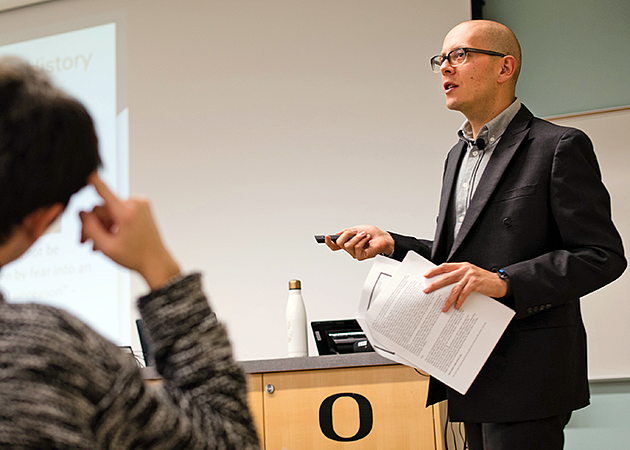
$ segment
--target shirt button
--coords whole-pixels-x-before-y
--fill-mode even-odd
[[[462,216],[459,216],[458,220],[460,223],[463,222],[464,218],[463,214]]]
[[[467,188],[468,186],[468,182],[464,182],[462,185],[463,188]]]
[[[472,154],[472,156],[476,157],[478,155],[478,151],[473,151]]]
[[[497,139],[495,137],[491,137],[490,140],[490,142],[493,142]]]

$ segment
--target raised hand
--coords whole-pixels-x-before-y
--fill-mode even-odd
[[[180,268],[166,248],[160,236],[151,212],[149,200],[135,197],[123,201],[115,195],[95,173],[90,177],[89,181],[95,188],[98,194],[103,200],[103,204],[95,207],[91,212],[81,212],[80,216],[82,223],[81,243],[91,239],[94,251],[100,251],[117,263],[125,267],[136,271],[145,279],[152,290],[158,289],[164,285],[172,278],[180,273]]]

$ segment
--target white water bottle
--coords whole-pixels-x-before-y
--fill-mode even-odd
[[[301,292],[301,282],[298,280],[291,280],[289,283],[289,294],[286,311],[287,332],[288,344],[288,357],[303,357],[308,356],[307,331],[307,324],[305,307]]]

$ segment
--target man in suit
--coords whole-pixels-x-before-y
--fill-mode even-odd
[[[586,335],[580,312],[580,298],[620,277],[626,266],[621,239],[611,220],[610,202],[589,137],[579,130],[561,127],[534,117],[514,94],[521,63],[521,50],[515,35],[506,26],[490,21],[467,21],[453,28],[445,38],[441,53],[430,60],[434,71],[441,73],[447,108],[461,112],[467,119],[459,131],[460,141],[449,152],[445,167],[436,233],[433,242],[400,235],[364,225],[343,230],[335,244],[327,236],[326,243],[333,250],[344,250],[360,261],[382,253],[401,261],[408,251],[415,251],[438,265],[424,275],[431,279],[425,292],[454,285],[442,311],[461,308],[471,292],[481,292],[514,309],[516,315],[465,396],[432,379],[429,391],[428,405],[448,398],[450,420],[464,422],[470,450],[563,449],[563,431],[572,411],[589,405],[586,352]]]

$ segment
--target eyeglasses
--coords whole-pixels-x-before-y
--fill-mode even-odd
[[[437,55],[431,58],[431,67],[433,72],[440,73],[442,64],[447,60],[448,60],[451,66],[454,67],[464,64],[466,62],[468,53],[477,53],[495,56],[505,57],[507,55],[493,51],[470,48],[458,48],[451,51],[445,56],[441,55]]]

